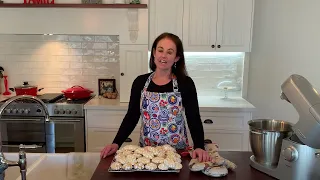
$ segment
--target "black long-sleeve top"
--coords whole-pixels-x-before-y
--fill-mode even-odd
[[[192,79],[188,75],[182,82],[177,79],[178,83],[178,89],[181,93],[182,99],[182,103],[185,109],[185,113],[188,126],[190,131],[194,146],[194,149],[200,148],[204,149],[204,133],[202,123],[200,116],[196,88],[194,83]],[[140,103],[141,93],[147,80],[151,73],[147,73],[139,76],[134,80],[131,88],[131,92],[128,110],[122,122],[118,132],[113,142],[119,145],[119,148],[132,132],[136,126],[139,121],[141,115],[140,112]],[[173,92],[173,85],[172,81],[164,85],[160,86],[151,81],[146,91],[155,92],[161,92],[159,93],[168,92]]]

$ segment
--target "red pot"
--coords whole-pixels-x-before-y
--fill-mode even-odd
[[[45,88],[41,88],[39,90],[37,86],[29,85],[28,82],[24,82],[23,85],[19,86],[15,86],[14,88],[9,88],[11,91],[16,92],[16,95],[26,95],[37,96],[37,92],[38,92]]]
[[[72,87],[62,91],[63,94],[64,92],[64,96],[68,99],[80,99],[87,98],[91,96],[91,93],[93,93],[93,91],[82,87],[83,86],[74,86]]]

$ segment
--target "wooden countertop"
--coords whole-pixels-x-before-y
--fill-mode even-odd
[[[139,172],[114,173],[112,173],[107,171],[113,158],[113,156],[101,160],[94,173],[91,180],[137,180],[145,179],[146,180],[162,180],[164,179],[171,180],[175,179],[182,180],[213,179],[228,180],[275,180],[275,179],[255,169],[250,166],[250,160],[249,158],[252,154],[252,152],[218,152],[221,156],[233,162],[237,165],[237,169],[234,171],[229,170],[229,174],[227,176],[219,178],[215,178],[204,175],[202,172],[193,172],[189,170],[188,166],[190,159],[183,157],[182,161],[183,165],[183,169],[181,169],[180,173],[169,173]]]

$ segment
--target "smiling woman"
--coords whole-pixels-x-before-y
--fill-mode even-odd
[[[196,88],[192,79],[187,74],[185,64],[184,52],[182,42],[176,35],[169,33],[164,33],[155,39],[151,51],[152,53],[149,64],[152,72],[138,76],[134,81],[132,85],[128,111],[123,120],[116,136],[112,144],[106,146],[101,152],[101,156],[105,157],[115,153],[132,132],[141,117],[142,121],[139,145],[143,147],[146,146],[154,146],[168,144],[175,148],[184,150],[189,147],[189,141],[187,135],[187,130],[184,115],[185,114],[194,144],[194,151],[193,158],[198,158],[199,161],[208,161],[210,158],[204,148],[204,135],[202,123],[200,117]]]

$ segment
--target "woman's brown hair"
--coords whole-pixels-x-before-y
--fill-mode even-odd
[[[180,58],[179,59],[172,68],[172,72],[177,78],[181,80],[185,78],[188,74],[186,69],[185,62],[184,51],[182,42],[179,37],[171,33],[165,32],[158,36],[153,43],[151,50],[151,54],[150,58],[149,67],[152,71],[155,71],[156,67],[156,65],[154,61],[154,57],[153,52],[156,48],[160,40],[167,38],[171,40],[175,43],[176,47],[176,56]]]

